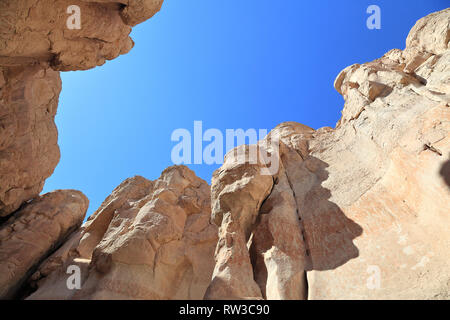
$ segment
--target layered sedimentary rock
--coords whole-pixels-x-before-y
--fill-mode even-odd
[[[71,233],[79,228],[84,218],[88,205],[88,200],[81,192],[72,190],[59,190],[44,195],[26,204],[0,226],[0,299],[11,298],[15,297],[33,271],[45,257],[62,244]]]
[[[37,196],[41,191],[46,178],[51,175],[59,160],[59,149],[57,143],[57,131],[54,122],[61,85],[58,71],[83,70],[104,64],[106,60],[114,59],[121,54],[127,53],[134,45],[129,35],[131,27],[151,17],[161,8],[162,0],[143,1],[137,0],[104,1],[40,0],[0,0],[0,190],[0,217],[11,214],[23,203]]]
[[[298,299],[418,299],[450,298],[450,237],[448,232],[450,224],[450,189],[448,171],[450,152],[450,52],[449,48],[450,8],[421,19],[408,35],[406,50],[393,50],[374,62],[349,66],[338,75],[334,87],[346,98],[342,117],[335,129],[327,128],[316,130],[294,123],[284,123],[275,128],[257,148],[279,156],[279,168],[275,175],[266,175],[261,169],[274,163],[260,160],[254,163],[246,162],[232,154],[227,154],[223,167],[214,173],[212,184],[212,216],[219,227],[219,240],[216,252],[216,267],[205,298],[212,299],[237,298]],[[250,152],[241,148],[232,151],[245,155]],[[274,147],[267,147],[269,141],[279,141]]]
[[[44,262],[32,277],[37,289],[28,299],[202,299],[210,281],[214,265],[214,250],[217,240],[217,227],[210,222],[210,186],[185,166],[174,166],[165,170],[159,179],[152,181],[138,176],[124,181],[113,192],[75,235],[71,237],[67,243]],[[66,272],[70,266],[78,266],[81,275],[80,288],[76,289],[66,286],[69,276]]]

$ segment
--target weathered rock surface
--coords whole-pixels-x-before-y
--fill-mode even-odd
[[[60,249],[44,262],[32,277],[38,289],[28,299],[202,299],[206,289],[209,284],[214,266],[214,251],[217,241],[217,227],[210,222],[210,189],[207,183],[196,176],[191,170],[183,166],[174,166],[165,170],[159,179],[151,181],[138,176],[126,180],[119,186],[112,193],[74,236]],[[69,275],[65,272],[70,265],[77,265],[81,271],[81,286],[79,290],[70,290],[66,284]]]
[[[24,202],[35,197],[42,190],[45,179],[51,175],[60,158],[59,148],[57,144],[57,131],[54,121],[56,113],[61,85],[59,73],[47,67],[37,66],[21,67],[0,68],[0,204],[0,217],[7,215],[16,210]]]
[[[25,205],[0,226],[0,299],[14,298],[32,272],[44,258],[61,245],[72,232],[79,228],[84,218],[88,205],[88,200],[81,192],[72,190],[59,190],[44,195]]]
[[[450,189],[448,171],[450,148],[450,52],[449,47],[450,9],[422,18],[410,32],[405,50],[392,50],[383,57],[372,62],[348,67],[336,78],[335,87],[345,98],[345,106],[338,127],[315,130],[296,123],[284,123],[275,128],[257,148],[263,148],[268,140],[279,141],[278,148],[267,148],[270,153],[279,155],[279,169],[274,176],[263,175],[260,168],[268,165],[261,161],[255,164],[243,163],[228,153],[223,167],[214,173],[212,184],[212,216],[219,229],[219,241],[215,253],[216,263],[213,278],[205,297],[209,299],[245,298],[290,299],[450,299],[450,233]]]
[[[8,0],[0,2],[0,65],[20,65],[46,61],[50,62],[53,69],[64,71],[89,69],[104,64],[106,60],[110,60],[128,52],[133,46],[133,42],[129,36],[131,27],[150,18],[161,8],[163,0],[106,0],[102,1],[78,0]],[[80,28],[69,28],[67,22],[73,22],[72,17],[75,11],[69,8],[74,5],[80,7]]]
[[[22,203],[40,195],[46,178],[51,175],[59,160],[59,149],[57,143],[57,130],[54,122],[61,85],[58,71],[83,70],[104,64],[106,60],[114,59],[121,54],[127,53],[134,45],[129,35],[131,27],[151,17],[161,8],[162,0],[74,1],[70,0],[2,0],[0,4],[0,189],[0,217],[12,214]],[[68,29],[67,22],[74,12],[67,9],[74,4],[80,8],[80,29]]]
[[[0,217],[11,216],[0,228],[0,298],[16,297],[28,285],[35,289],[28,299],[262,299],[450,299],[450,235],[450,134],[450,9],[432,14],[418,21],[409,34],[404,50],[393,49],[376,61],[349,66],[336,77],[335,88],[346,99],[342,117],[335,128],[314,129],[294,122],[282,123],[255,146],[240,146],[227,155],[223,166],[214,173],[211,188],[185,166],[169,167],[155,182],[136,176],[119,185],[80,229],[87,206],[87,199],[77,191],[58,191],[36,198],[58,161],[57,133],[53,120],[61,87],[58,70],[75,70],[92,68],[131,49],[130,27],[146,19],[159,10],[163,1],[119,0],[75,1],[21,0],[0,2]],[[82,16],[82,28],[76,31],[65,28],[68,5],[80,5]],[[80,270],[80,289],[70,287],[68,270]],[[254,162],[244,161],[233,152],[254,159],[255,151],[269,156]]]

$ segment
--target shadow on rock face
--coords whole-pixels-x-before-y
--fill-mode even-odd
[[[449,153],[449,158],[442,166],[440,172],[440,174],[449,188],[450,188],[450,155]]]
[[[352,220],[348,218],[338,205],[331,201],[330,202],[331,194],[330,190],[322,186],[329,176],[327,169],[329,165],[316,157],[308,157],[305,161],[305,170],[309,171],[312,176],[313,183],[311,188],[307,189],[301,196],[303,200],[300,200],[299,193],[296,192],[299,210],[299,214],[303,223],[304,232],[307,249],[307,258],[308,260],[307,271],[313,270],[317,270],[321,271],[334,269],[344,264],[351,259],[358,257],[359,251],[353,242],[354,239],[361,235],[363,231],[362,227]]]

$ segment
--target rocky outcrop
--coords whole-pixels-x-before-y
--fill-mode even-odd
[[[56,249],[69,234],[80,226],[87,208],[87,199],[77,191],[58,191],[40,197],[45,180],[51,175],[59,160],[60,155],[57,143],[57,130],[54,122],[61,85],[59,71],[84,70],[98,66],[132,49],[133,42],[129,36],[131,27],[151,17],[161,8],[162,0],[149,1],[133,0],[116,1],[56,0],[0,0],[0,224],[0,269],[2,273],[0,280],[0,298],[11,298],[23,293],[23,284],[39,263]],[[73,28],[74,16],[78,9],[80,25]]]
[[[60,249],[44,262],[32,277],[37,289],[28,299],[202,299],[210,280],[214,265],[214,250],[217,240],[217,227],[210,223],[210,189],[207,183],[196,176],[191,170],[183,166],[174,166],[165,170],[159,179],[151,181],[138,176],[128,179],[118,186],[76,234]],[[69,275],[65,272],[73,265],[80,267],[80,288],[76,290],[66,285]]]
[[[34,66],[20,67],[0,68],[0,202],[0,217],[12,213],[24,202],[35,197],[42,190],[45,179],[51,175],[59,160],[60,155],[57,143],[57,131],[54,121],[56,113],[61,85],[60,74],[48,67]]]
[[[334,86],[346,100],[341,119],[335,129],[327,128],[316,130],[294,123],[281,124],[259,143],[258,149],[268,145],[267,141],[278,141],[277,148],[266,148],[271,154],[278,153],[279,169],[274,176],[265,175],[260,169],[268,165],[263,161],[251,164],[239,160],[235,153],[248,154],[241,147],[227,155],[223,167],[214,173],[212,184],[212,216],[219,227],[219,240],[216,251],[216,266],[206,297],[210,299],[245,298],[290,299],[419,299],[450,298],[450,271],[447,266],[450,256],[449,215],[450,191],[446,176],[450,151],[450,52],[449,48],[450,8],[423,18],[410,32],[405,50],[392,50],[383,57],[372,62],[348,67],[338,75]]]
[[[58,71],[89,69],[128,51],[132,46],[130,27],[147,19],[160,9],[162,1],[118,0],[76,1],[20,0],[0,2],[0,221],[0,298],[27,297],[31,299],[426,299],[450,299],[450,238],[448,234],[450,193],[450,8],[418,20],[410,33],[404,50],[394,49],[373,62],[352,65],[338,74],[334,86],[345,100],[342,116],[335,129],[326,127],[316,130],[294,122],[280,124],[255,146],[241,146],[227,154],[223,166],[214,173],[211,187],[184,166],[169,167],[155,182],[139,177],[130,178],[119,185],[80,229],[88,200],[78,191],[57,191],[38,198],[44,182],[60,159],[54,118],[61,86]],[[77,5],[81,11],[81,29],[69,29],[66,25],[69,5]]]
[[[49,62],[54,70],[66,71],[71,70],[85,70],[104,64],[106,60],[110,60],[128,52],[133,46],[133,42],[129,36],[131,27],[150,18],[161,8],[163,0],[74,0],[8,0],[0,2],[0,65],[7,66],[34,64],[44,61]],[[79,19],[73,15],[79,13]]]
[[[88,205],[88,200],[81,192],[72,190],[58,190],[38,198],[26,204],[6,221],[0,228],[0,299],[16,297],[27,279],[40,262],[61,245],[72,232],[79,228],[84,218]]]
[[[145,1],[137,0],[99,1],[45,0],[0,0],[0,186],[0,217],[9,215],[23,203],[38,196],[42,190],[45,180],[51,175],[59,160],[59,149],[57,143],[57,130],[54,122],[61,85],[58,71],[79,70],[90,69],[129,51],[134,45],[129,35],[131,27],[151,17],[161,8],[162,0]],[[71,26],[74,11],[73,6],[79,7],[80,21],[79,29]]]

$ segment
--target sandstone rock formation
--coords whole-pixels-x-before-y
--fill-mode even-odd
[[[210,299],[239,298],[294,299],[415,299],[450,298],[450,234],[450,188],[447,184],[450,147],[450,37],[450,8],[421,19],[408,35],[406,50],[393,50],[373,62],[348,67],[338,75],[334,86],[346,100],[342,116],[336,128],[312,129],[296,123],[284,123],[275,128],[265,140],[279,141],[279,146],[268,151],[279,154],[280,168],[275,176],[265,176],[260,169],[266,165],[263,161],[253,164],[242,162],[235,156],[226,155],[224,166],[214,173],[212,184],[212,213],[214,221],[220,226],[214,274],[206,295]],[[260,141],[258,149],[268,145],[266,141]]]
[[[0,5],[0,258],[0,298],[11,298],[23,293],[22,285],[39,263],[56,249],[66,237],[80,226],[87,208],[87,199],[79,192],[71,190],[58,191],[40,197],[45,180],[51,175],[59,160],[59,149],[57,143],[57,131],[54,121],[61,89],[61,82],[58,71],[81,70],[92,68],[129,51],[134,46],[130,37],[131,27],[151,17],[161,8],[162,0],[145,1],[137,0],[97,1],[75,0],[1,0]],[[69,29],[67,23],[72,14],[74,5],[81,9],[80,29]]]
[[[60,155],[57,143],[57,131],[54,121],[58,103],[58,99],[61,88],[59,73],[47,67],[34,66],[20,67],[0,68],[0,202],[0,217],[7,215],[19,208],[23,202],[33,198],[42,190],[45,179],[51,175],[59,160]]]
[[[210,223],[210,186],[185,166],[174,166],[165,170],[159,179],[151,181],[138,176],[128,179],[118,186],[76,234],[71,237],[66,244],[41,265],[39,269],[32,277],[38,288],[28,299],[202,299],[209,284],[214,266],[214,250],[217,240],[217,227]],[[67,287],[66,283],[69,276],[66,272],[70,265],[76,265],[81,269],[81,290],[72,290]]]
[[[161,7],[161,0],[9,0],[0,2],[0,272],[0,298],[61,299],[450,299],[450,238],[448,231],[450,224],[450,9],[432,14],[418,21],[409,34],[404,50],[393,49],[376,61],[349,66],[336,77],[335,88],[346,99],[342,116],[335,129],[326,127],[316,130],[295,122],[282,123],[255,146],[240,146],[226,155],[224,165],[214,173],[211,187],[184,166],[169,167],[155,182],[139,177],[129,178],[118,187],[80,229],[89,202],[81,193],[73,190],[58,191],[39,197],[45,179],[50,176],[60,158],[54,121],[61,84],[58,71],[90,69],[131,50],[130,27],[154,15]],[[80,6],[82,29],[66,28],[69,5]],[[71,273],[80,270],[79,290],[67,286]]]
[[[71,233],[79,228],[84,218],[88,205],[88,200],[81,192],[72,190],[58,190],[33,200],[11,216],[8,221],[2,224],[0,228],[0,299],[12,298],[16,295],[30,275],[44,258],[61,245]]]
[[[118,55],[126,53],[134,46],[129,34],[131,27],[151,17],[161,8],[162,0],[145,1],[141,0],[95,1],[49,0],[2,0],[0,4],[0,189],[0,217],[11,214],[24,202],[37,196],[42,190],[45,179],[51,175],[59,160],[59,149],[57,143],[57,130],[54,122],[61,85],[58,71],[83,70],[104,64],[106,60],[115,59]],[[80,7],[80,29],[68,29],[67,22],[73,13],[68,8],[74,5]]]
[[[133,42],[129,36],[131,27],[150,18],[161,8],[163,0],[39,0],[6,0],[0,2],[0,65],[9,66],[37,63],[44,61],[50,62],[51,66],[54,70],[66,71],[71,70],[83,70],[104,64],[106,60],[110,60],[128,52],[133,46]],[[74,12],[70,7],[76,5],[80,10],[80,28],[71,29],[66,25],[71,22],[71,16]]]

